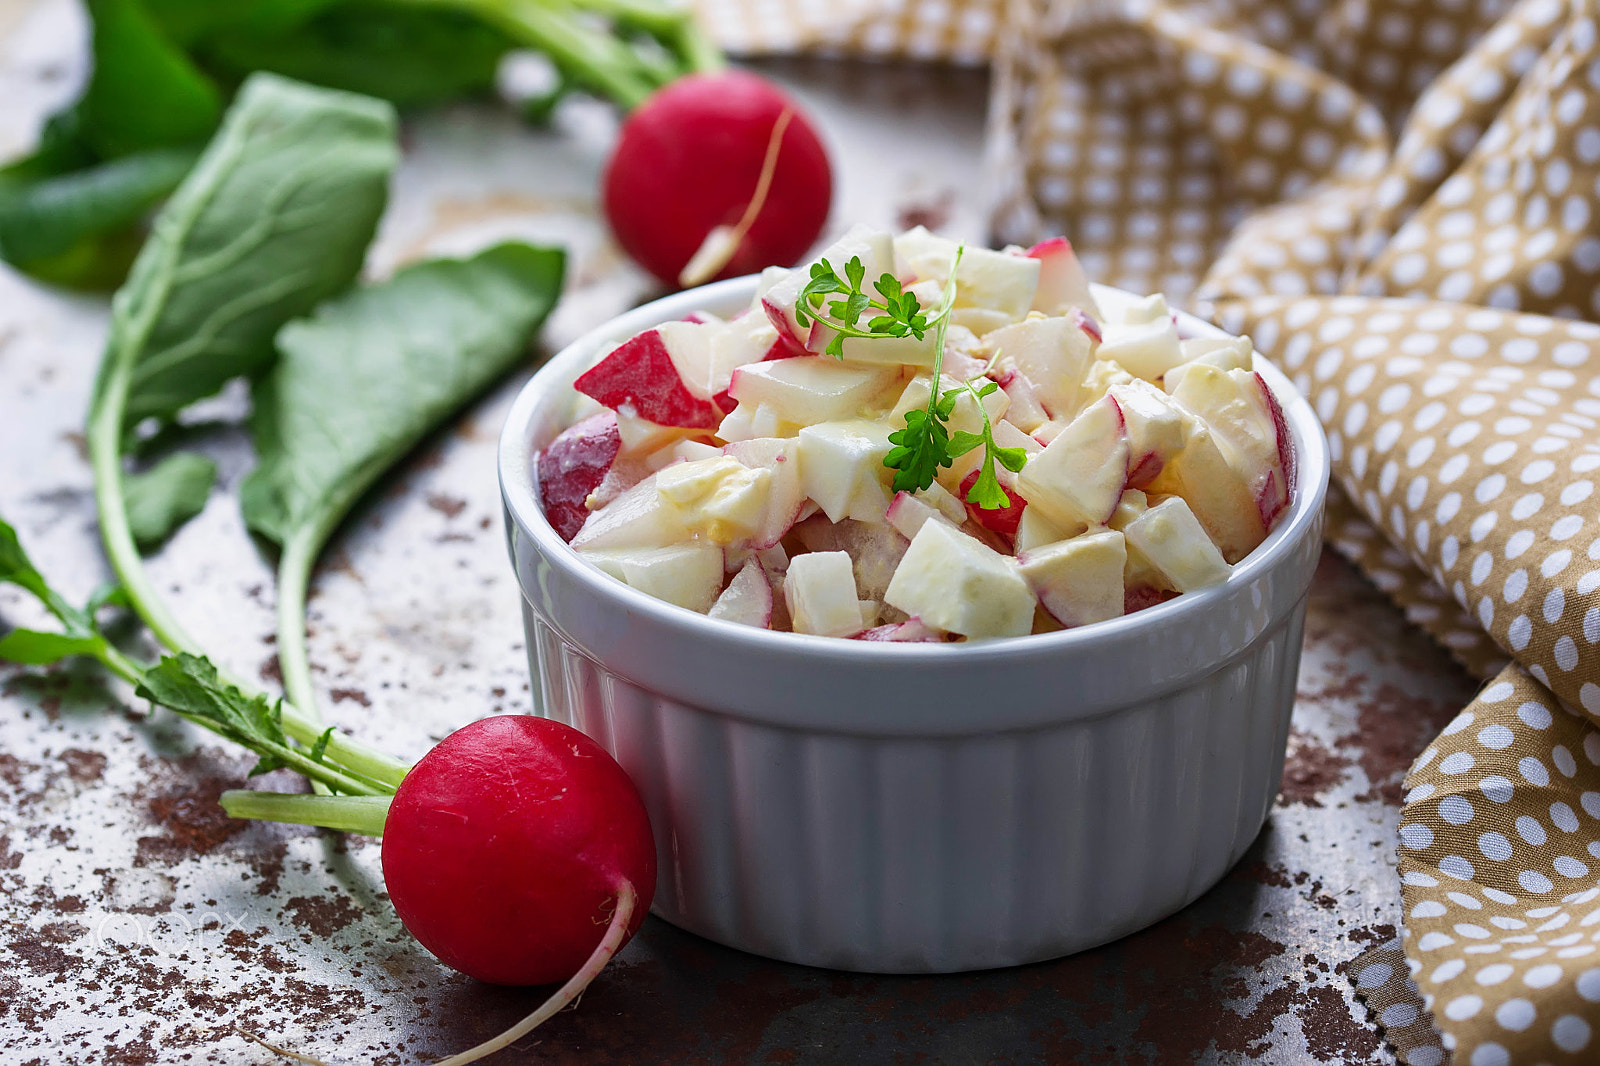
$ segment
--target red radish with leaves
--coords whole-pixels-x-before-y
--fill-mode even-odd
[[[640,795],[620,765],[587,735],[554,720],[520,715],[485,718],[453,732],[411,767],[330,729],[320,730],[295,708],[243,690],[204,657],[180,650],[147,667],[106,640],[96,615],[112,601],[97,597],[80,609],[53,590],[27,557],[12,527],[0,520],[0,581],[33,593],[62,625],[59,633],[12,629],[0,641],[0,659],[37,663],[74,655],[90,656],[135,687],[136,694],[259,755],[255,773],[287,767],[337,795],[228,790],[219,801],[229,816],[333,828],[381,838],[386,889],[404,926],[444,964],[481,981],[511,985],[566,983],[507,1033],[444,1061],[463,1066],[511,1043],[573,1001],[640,927],[654,896],[656,861],[650,823]]]
[[[615,759],[583,733],[550,719],[512,715],[487,718],[457,730],[425,755],[408,773],[391,802],[383,828],[382,864],[387,891],[406,928],[439,959],[454,969],[485,982],[512,985],[549,984],[582,972],[597,950],[597,931],[606,929],[610,956],[638,930],[651,903],[657,864],[648,818],[637,791]]]

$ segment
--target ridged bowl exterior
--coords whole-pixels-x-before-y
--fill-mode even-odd
[[[791,962],[871,972],[944,972],[1014,965],[1068,954],[1123,936],[1181,908],[1214,884],[1255,839],[1277,791],[1293,702],[1309,584],[1320,550],[1328,455],[1314,416],[1280,375],[1266,371],[1295,439],[1300,473],[1290,513],[1225,583],[1123,619],[1057,634],[964,646],[875,644],[771,633],[706,619],[629,590],[580,561],[545,523],[535,501],[530,456],[568,421],[570,383],[610,343],[694,309],[734,311],[750,298],[754,279],[737,279],[649,304],[568,348],[535,377],[516,404],[502,438],[500,464],[510,550],[519,577],[538,712],[575,725],[611,751],[639,786],[655,831],[660,871],[654,910],[672,923],[732,947]]]

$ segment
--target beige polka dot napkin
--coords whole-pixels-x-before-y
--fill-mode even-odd
[[[1329,539],[1488,685],[1412,767],[1398,844],[1406,935],[1355,962],[1351,973],[1405,1062],[1484,1065],[1600,1062],[1600,659],[1600,221],[1600,0],[699,0],[734,48],[799,47],[961,60],[992,55],[996,71],[989,152],[995,166],[994,230],[1003,242],[1067,233],[1093,277],[1139,291],[1161,289],[1235,331],[1249,332],[1310,399],[1327,429],[1342,497],[1332,508]]]

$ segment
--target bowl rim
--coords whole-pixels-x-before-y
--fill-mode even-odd
[[[1295,443],[1296,479],[1289,510],[1263,542],[1236,565],[1224,581],[1121,617],[1054,632],[956,643],[924,643],[869,641],[773,631],[717,619],[662,601],[615,580],[584,560],[552,529],[536,499],[531,424],[555,393],[588,367],[600,349],[656,325],[702,310],[725,311],[747,304],[756,290],[760,275],[745,275],[674,293],[634,308],[583,334],[549,359],[520,390],[503,425],[496,457],[502,497],[509,518],[533,540],[541,556],[597,599],[614,601],[624,611],[718,644],[738,646],[741,654],[814,652],[834,660],[914,666],[921,663],[968,664],[997,667],[1016,659],[1072,652],[1082,654],[1114,646],[1137,631],[1180,627],[1287,561],[1320,519],[1332,469],[1326,436],[1310,404],[1276,366],[1259,357],[1256,367],[1279,402]],[[1233,335],[1188,313],[1176,311],[1177,323],[1190,334],[1225,338]],[[1096,284],[1093,292],[1119,299],[1138,295]]]

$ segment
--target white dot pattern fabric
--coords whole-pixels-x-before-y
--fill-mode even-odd
[[[1022,243],[1065,232],[1092,277],[1136,291],[1166,290],[1234,332],[1248,332],[1310,400],[1327,430],[1340,492],[1330,505],[1329,540],[1488,685],[1412,766],[1396,847],[1406,917],[1404,937],[1351,963],[1357,989],[1405,1063],[1527,1064],[1600,1061],[1600,585],[1600,147],[1600,0],[696,0],[724,43],[740,51],[799,49],[995,63],[990,139],[996,237]]]

